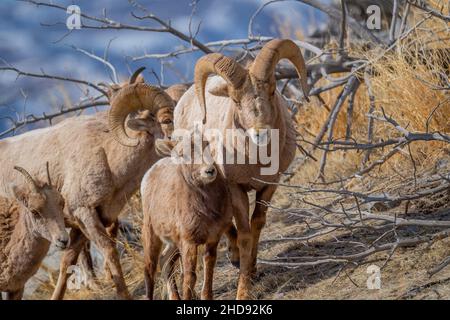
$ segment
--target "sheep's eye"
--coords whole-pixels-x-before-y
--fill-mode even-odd
[[[167,119],[162,122],[164,124],[172,124],[173,123],[171,119]]]
[[[41,216],[39,212],[40,211],[35,210],[31,210],[31,212],[35,218],[39,218]]]

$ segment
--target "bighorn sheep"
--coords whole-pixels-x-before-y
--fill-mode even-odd
[[[0,141],[1,168],[0,177],[14,182],[14,177],[7,168],[13,163],[29,168],[31,174],[40,177],[39,166],[48,161],[54,164],[51,169],[51,174],[54,179],[54,183],[65,199],[65,208],[66,224],[72,228],[70,235],[71,244],[62,257],[58,282],[52,299],[63,299],[66,286],[68,266],[75,264],[80,251],[87,239],[93,241],[101,251],[104,256],[120,298],[130,298],[124,279],[115,242],[107,235],[106,227],[115,222],[126,201],[138,188],[143,175],[159,158],[154,149],[154,138],[169,137],[173,128],[173,112],[174,104],[171,98],[160,89],[143,83],[143,78],[138,76],[142,67],[131,78],[128,84],[110,87],[109,94],[111,108],[109,114],[102,112],[89,116],[81,116],[68,119],[52,127],[33,131]],[[133,114],[124,126],[128,114]]]
[[[287,102],[276,90],[275,68],[280,59],[288,59],[296,68],[304,94],[307,98],[308,90],[306,68],[300,49],[290,40],[275,39],[265,45],[247,70],[234,60],[219,53],[209,54],[198,60],[195,69],[195,85],[188,90],[179,101],[174,112],[174,129],[193,129],[200,119],[204,120],[204,130],[211,129],[219,130],[225,142],[220,144],[218,139],[210,139],[210,146],[217,156],[220,150],[227,152],[223,146],[229,143],[236,151],[236,143],[245,142],[246,134],[238,132],[237,140],[227,141],[227,129],[245,129],[255,145],[278,143],[279,149],[277,160],[279,160],[279,170],[273,175],[261,175],[260,169],[264,167],[263,163],[249,164],[220,164],[219,168],[227,181],[231,192],[236,225],[238,229],[237,236],[234,227],[227,230],[227,235],[231,241],[234,262],[240,261],[240,273],[237,298],[249,298],[250,274],[255,271],[258,245],[261,230],[265,224],[267,207],[263,203],[270,201],[276,189],[276,185],[264,183],[259,180],[271,183],[279,181],[280,174],[287,169],[295,156],[296,146],[296,133],[287,106]],[[256,206],[249,223],[249,202],[247,194],[248,190],[256,190]],[[267,129],[278,129],[279,137],[278,141],[270,141]],[[208,76],[213,74],[220,76],[208,80]],[[248,156],[248,147],[245,151],[246,160]]]
[[[180,251],[183,268],[183,299],[187,300],[193,298],[196,279],[197,250],[199,245],[206,245],[204,256],[204,281],[201,295],[201,299],[212,299],[212,291],[213,273],[216,260],[217,247],[221,236],[232,222],[231,200],[228,194],[226,183],[214,164],[203,161],[196,164],[192,161],[178,164],[172,163],[173,159],[165,158],[158,161],[144,176],[141,186],[142,203],[144,218],[142,230],[144,253],[146,289],[148,299],[153,299],[154,279],[162,244],[167,243],[164,256],[169,258],[166,262],[161,261],[161,266],[171,299],[180,299],[172,272]],[[175,142],[158,140],[156,146],[162,155],[170,155]],[[181,148],[178,143],[174,150],[177,157],[181,158],[186,151]]]
[[[20,167],[13,167],[24,177],[26,185],[15,185],[10,188],[15,198],[7,198],[0,195],[0,298],[2,292],[7,292],[7,300],[21,300],[24,290],[25,284],[38,270],[42,261],[45,257],[52,241],[59,248],[64,249],[69,241],[69,237],[65,229],[63,212],[64,200],[58,191],[53,187],[49,175],[47,184],[34,179],[26,170]]]
[[[88,276],[89,285],[94,285],[94,279],[95,275],[94,268],[90,254],[90,244],[88,241],[80,254],[78,262],[85,270],[85,271]],[[187,90],[190,86],[183,84],[176,84],[171,86],[164,90],[167,94],[173,101],[175,106],[181,97]],[[107,230],[108,234],[113,238],[117,238],[117,234],[119,229],[119,222],[112,224]],[[109,270],[106,261],[104,263],[103,270],[105,274],[105,279],[112,279],[112,276]],[[136,81],[144,81],[141,77]],[[174,129],[172,127],[167,129]],[[168,134],[171,132],[168,130]]]

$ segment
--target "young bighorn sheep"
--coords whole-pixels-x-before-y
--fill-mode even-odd
[[[43,175],[38,168],[47,161],[52,162],[51,175],[54,179],[54,183],[65,199],[65,212],[67,226],[72,227],[70,234],[71,244],[62,257],[58,282],[52,299],[63,299],[68,275],[67,270],[70,265],[76,264],[77,258],[87,239],[93,241],[103,254],[120,298],[130,298],[124,279],[115,242],[107,233],[106,228],[117,220],[119,214],[126,202],[138,188],[144,174],[160,157],[154,150],[155,138],[169,137],[173,128],[173,112],[174,104],[171,98],[160,89],[144,83],[143,78],[138,76],[142,68],[133,75],[128,83],[110,88],[109,97],[111,108],[109,113],[101,112],[94,115],[70,118],[52,127],[28,132],[18,136],[0,140],[0,155],[1,159],[0,178],[15,182],[15,178],[7,168],[16,163],[29,169],[30,173],[39,178]]]
[[[25,169],[17,166],[13,168],[18,171],[27,182],[23,185],[11,187],[14,198],[7,198],[0,195],[0,299],[2,292],[6,292],[8,300],[21,300],[26,282],[36,273],[47,253],[52,242],[59,248],[63,249],[68,245],[69,237],[65,229],[63,212],[64,202],[62,197],[52,184],[49,175],[47,184],[34,179]]]
[[[265,224],[267,207],[263,203],[270,201],[276,189],[276,185],[259,182],[259,180],[271,183],[279,181],[280,174],[286,170],[294,158],[296,147],[296,133],[287,106],[286,100],[276,90],[275,66],[282,59],[288,59],[296,68],[305,98],[308,93],[307,77],[305,63],[300,50],[293,41],[276,39],[267,43],[262,49],[248,69],[246,69],[234,60],[219,53],[209,54],[198,60],[195,69],[195,86],[191,87],[181,98],[174,111],[174,129],[193,129],[200,119],[204,120],[204,129],[218,129],[224,138],[224,145],[230,143],[235,152],[239,152],[236,145],[246,141],[246,134],[237,132],[237,140],[227,141],[226,129],[242,129],[247,131],[254,144],[263,145],[269,142],[269,151],[271,143],[278,143],[279,149],[279,171],[272,175],[262,175],[260,169],[264,167],[263,163],[251,164],[220,164],[219,168],[226,180],[231,191],[236,225],[238,229],[237,236],[234,227],[227,231],[227,235],[231,241],[233,255],[232,259],[235,264],[240,260],[240,274],[237,298],[249,298],[250,274],[255,271],[258,245],[261,230]],[[256,207],[249,222],[249,201],[246,193],[251,190],[256,190]],[[217,138],[209,144],[218,156],[223,146]],[[279,141],[270,141],[269,129],[278,129]],[[220,76],[208,79],[208,76],[213,74]],[[247,161],[249,156],[247,147],[245,154]]]
[[[142,230],[144,253],[146,289],[148,299],[153,299],[154,279],[160,253],[163,242],[167,244],[164,256],[169,257],[166,262],[161,261],[161,266],[171,299],[180,299],[172,273],[180,251],[183,268],[183,299],[192,299],[196,280],[197,249],[199,245],[206,245],[204,256],[204,281],[201,295],[201,299],[213,299],[212,291],[213,273],[216,260],[217,247],[221,236],[232,222],[232,216],[231,203],[225,181],[214,164],[203,161],[196,164],[190,161],[177,164],[170,158],[165,158],[158,161],[145,175],[141,185],[141,190],[144,218]],[[158,140],[157,148],[163,155],[170,155],[175,142]],[[186,151],[181,148],[179,143],[175,148],[173,154],[181,158]],[[191,150],[195,150],[197,146],[191,146]]]

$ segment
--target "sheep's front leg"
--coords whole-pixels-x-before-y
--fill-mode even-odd
[[[69,277],[68,270],[70,266],[76,265],[77,261],[79,255],[81,250],[82,250],[87,239],[85,237],[79,229],[72,228],[70,232],[70,240],[69,247],[63,253],[62,258],[60,264],[60,268],[59,275],[56,287],[51,298],[53,300],[62,300],[64,297],[66,289],[68,277]]]
[[[195,293],[196,274],[197,252],[197,245],[185,242],[182,244],[181,257],[183,265],[183,300],[191,300]]]
[[[79,220],[83,227],[82,229],[88,238],[95,243],[102,253],[107,263],[108,267],[111,272],[113,281],[116,287],[118,296],[123,299],[132,299],[129,293],[124,279],[119,257],[115,243],[110,237],[108,237],[106,229],[102,223],[95,209],[83,208],[79,208],[74,212],[74,216]]]
[[[249,204],[247,193],[238,186],[234,186],[230,188],[232,200],[233,214],[237,228],[237,242],[239,247],[240,259],[240,271],[237,294],[237,299],[244,300],[250,298],[249,293],[251,285],[251,257],[252,239],[250,230],[250,226],[248,214]]]
[[[161,272],[167,287],[168,295],[170,300],[180,300],[180,298],[178,290],[174,273],[176,263],[180,257],[180,253],[178,249],[175,245],[168,245],[163,252],[160,259]]]
[[[276,186],[266,186],[261,192],[257,192],[256,196],[256,200],[255,209],[252,215],[251,222],[252,244],[251,258],[252,262],[252,274],[256,274],[256,268],[258,249],[259,241],[262,229],[265,225],[266,221],[266,216],[268,207],[264,204],[270,201],[274,193],[276,190]]]
[[[217,256],[217,249],[218,243],[220,239],[217,239],[216,241],[208,243],[206,245],[205,251],[203,259],[204,263],[203,268],[204,266],[204,276],[202,292],[201,296],[202,300],[213,300],[213,277]]]
[[[98,288],[95,280],[96,278],[96,274],[94,268],[93,261],[91,256],[90,243],[89,241],[86,241],[84,246],[79,255],[78,260],[78,265],[79,265],[86,280],[85,284],[87,288],[92,289],[94,290]]]
[[[113,239],[117,239],[119,230],[119,221],[115,221],[115,222],[110,225],[110,226],[106,228],[108,236]],[[110,270],[108,267],[107,262],[105,259],[103,267],[104,275],[105,280],[110,281],[112,280],[112,275]]]
[[[20,289],[15,291],[11,291],[7,292],[6,296],[6,300],[22,300],[23,295],[24,291],[24,287],[23,287]]]

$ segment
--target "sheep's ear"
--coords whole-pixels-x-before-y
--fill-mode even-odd
[[[28,192],[22,188],[19,187],[15,185],[12,185],[10,189],[15,199],[20,202],[26,206],[28,206]]]
[[[109,98],[111,99],[118,91],[119,89],[120,91],[121,86],[117,84],[113,84],[111,85],[103,83],[99,83],[99,85],[106,88],[106,90],[108,97]]]
[[[175,147],[176,143],[175,141],[161,139],[157,139],[155,142],[155,149],[157,153],[161,156],[170,156],[173,148]]]
[[[145,79],[143,75],[141,73],[136,79],[135,83],[145,83]]]
[[[214,96],[229,97],[228,87],[227,83],[222,83],[210,89],[207,91]]]
[[[138,131],[147,131],[149,128],[149,124],[148,120],[136,118],[135,119],[131,119],[127,121],[127,125],[131,130]]]

